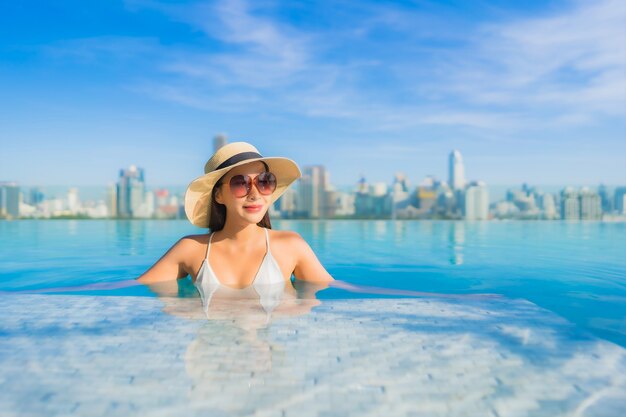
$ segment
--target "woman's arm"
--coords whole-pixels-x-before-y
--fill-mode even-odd
[[[298,234],[294,232],[290,232],[292,233],[290,245],[295,252],[296,260],[296,264],[293,273],[296,279],[314,283],[320,283],[320,284],[332,282],[334,279],[326,270],[320,262],[308,243]]]
[[[182,238],[175,244],[153,265],[136,280],[144,284],[149,284],[166,281],[170,281],[188,276],[188,267],[186,264],[187,256],[193,249],[193,241],[190,239]]]
[[[387,295],[412,296],[415,297],[433,297],[457,299],[475,299],[498,298],[502,295],[485,293],[469,294],[456,294],[436,293],[407,290],[360,285],[352,284],[348,282],[336,280],[329,284],[330,287],[342,289],[352,292],[361,293]]]

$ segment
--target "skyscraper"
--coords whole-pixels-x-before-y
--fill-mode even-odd
[[[613,199],[610,197],[608,188],[605,185],[601,184],[598,189],[598,193],[600,197],[602,209],[603,212],[610,213],[613,211]]]
[[[133,165],[127,170],[120,170],[119,180],[117,186],[117,216],[123,218],[132,218],[137,214],[140,207],[144,202],[145,194],[145,189],[144,170]]]
[[[602,216],[601,199],[599,195],[595,192],[586,187],[583,187],[580,192],[580,210],[581,208],[580,218],[584,220],[600,220]]]
[[[322,165],[304,167],[302,176],[300,180],[297,201],[297,211],[303,216],[313,218],[322,218],[328,215],[328,205],[326,193],[329,184],[327,171]]]
[[[214,152],[221,148],[227,144],[227,137],[225,134],[219,133],[221,134],[218,134],[214,137],[213,142]]]
[[[449,158],[449,183],[450,187],[454,190],[462,190],[465,186],[466,183],[464,170],[464,166],[461,154],[458,150],[455,150],[450,153]]]
[[[72,214],[77,214],[79,211],[81,207],[80,201],[77,188],[71,188],[68,190],[67,197],[67,203],[68,211]]]
[[[561,191],[561,219],[566,220],[576,220],[580,219],[580,201],[579,197],[578,192],[571,187],[567,187]]]
[[[481,181],[476,182],[472,182],[467,188],[465,192],[464,205],[464,212],[466,220],[487,220],[489,213],[489,199],[487,185]]]
[[[615,189],[614,196],[614,209],[620,214],[626,214],[626,187],[618,187]]]
[[[17,219],[20,215],[19,211],[20,197],[20,187],[15,183],[9,182],[0,183],[0,218]]]

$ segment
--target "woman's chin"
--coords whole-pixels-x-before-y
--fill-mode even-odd
[[[267,210],[254,211],[244,210],[241,214],[241,217],[245,219],[249,222],[255,224],[259,223],[263,218]]]

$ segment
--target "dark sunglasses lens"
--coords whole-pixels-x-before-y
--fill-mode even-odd
[[[229,183],[230,189],[233,195],[237,197],[242,197],[248,194],[250,188],[249,178],[242,175],[236,175],[231,178]]]
[[[276,188],[276,178],[274,174],[270,172],[262,172],[257,178],[257,183],[260,194],[267,195],[273,193]]]

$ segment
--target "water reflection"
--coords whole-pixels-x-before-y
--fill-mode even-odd
[[[145,254],[146,242],[146,221],[128,220],[120,220],[115,222],[115,239],[119,254],[123,256],[128,256],[141,255]]]
[[[296,280],[293,284],[281,285],[278,303],[268,306],[255,291],[252,286],[241,291],[224,287],[207,298],[176,297],[183,287],[194,286],[188,283],[169,285],[150,285],[151,290],[157,293],[164,304],[163,311],[168,314],[192,320],[206,321],[197,331],[195,337],[188,346],[184,354],[185,366],[188,375],[193,381],[190,399],[200,401],[208,396],[215,397],[216,387],[220,387],[224,396],[224,406],[232,406],[233,397],[242,394],[251,395],[254,386],[263,386],[275,365],[281,365],[287,353],[280,342],[271,337],[270,328],[274,321],[305,315],[321,304],[315,294],[328,286],[307,283]],[[188,280],[177,280],[183,282]]]
[[[451,222],[448,237],[449,235],[449,245],[448,245],[450,256],[450,263],[454,265],[462,265],[464,258],[465,231],[465,222]]]

